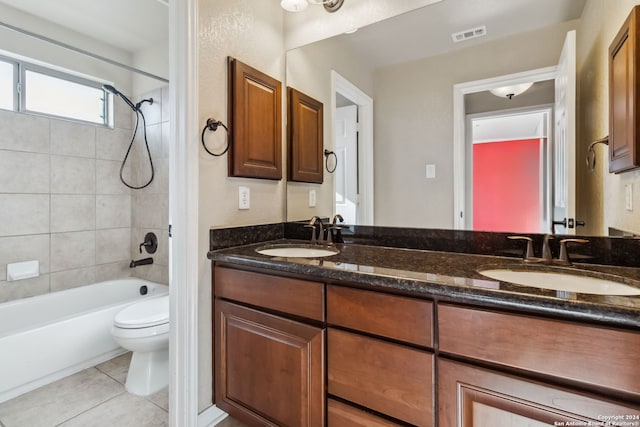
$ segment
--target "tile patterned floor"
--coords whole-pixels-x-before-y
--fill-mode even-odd
[[[131,355],[127,353],[97,366],[80,372],[0,404],[0,427],[160,427],[168,425],[168,387],[151,396],[145,398],[126,393],[124,386]]]

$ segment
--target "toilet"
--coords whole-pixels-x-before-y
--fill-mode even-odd
[[[127,391],[136,395],[145,396],[155,393],[168,385],[169,370],[168,361],[169,319],[169,295],[146,299],[128,306],[115,315],[111,332],[114,339],[120,346],[133,352],[125,385]]]

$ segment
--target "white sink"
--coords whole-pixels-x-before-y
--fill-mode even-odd
[[[489,269],[479,271],[480,274],[493,279],[527,286],[555,290],[588,294],[625,296],[640,295],[640,288],[633,287],[619,282],[595,277],[583,276],[569,273],[513,270],[509,269]]]
[[[283,244],[281,245],[271,245],[256,249],[257,253],[264,255],[281,257],[300,258],[310,258],[325,257],[335,255],[339,253],[339,250],[335,248],[327,246],[311,245],[294,245]]]

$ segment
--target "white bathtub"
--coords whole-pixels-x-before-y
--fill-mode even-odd
[[[103,282],[39,296],[16,300],[0,304],[0,403],[26,392],[102,362],[125,352],[112,338],[110,332],[114,315],[124,307],[141,299],[169,293],[167,286],[135,278],[129,278]],[[141,295],[140,288],[145,285],[148,290],[147,295]]]

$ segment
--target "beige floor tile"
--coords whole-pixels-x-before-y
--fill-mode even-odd
[[[102,364],[96,366],[97,369],[114,379],[122,384],[126,382],[127,375],[132,353],[128,351],[127,353],[102,363]]]
[[[94,368],[90,368],[0,404],[0,418],[5,427],[47,427],[54,426],[68,419],[77,414],[94,407],[124,392],[124,387],[113,379]]]
[[[122,427],[157,427],[168,426],[168,413],[144,398],[124,393],[63,423],[58,427],[111,427],[115,426]]]
[[[169,388],[165,386],[165,388],[147,397],[147,399],[167,411],[169,410]]]

